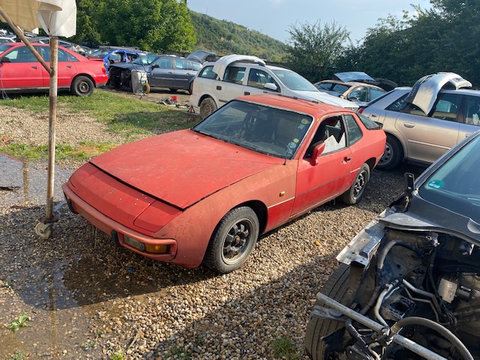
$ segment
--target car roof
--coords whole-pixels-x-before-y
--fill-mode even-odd
[[[355,111],[337,106],[315,101],[275,94],[262,94],[260,95],[254,95],[242,96],[235,99],[238,100],[257,103],[278,108],[311,115],[312,117],[317,118],[329,113],[340,112],[344,113],[348,112],[353,114]]]

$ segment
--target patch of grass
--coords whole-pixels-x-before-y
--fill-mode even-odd
[[[24,356],[22,352],[18,351],[16,353],[11,355],[10,359],[13,360],[23,360],[24,358]]]
[[[185,352],[182,348],[178,347],[175,347],[170,350],[170,356],[176,358],[187,360],[190,358],[189,354]]]
[[[298,360],[302,357],[301,351],[298,350],[296,346],[293,342],[289,337],[282,336],[275,339],[272,344],[272,348],[274,356],[278,359],[281,358],[289,360]]]
[[[62,160],[71,159],[81,161],[85,161],[106,151],[110,150],[116,146],[116,144],[108,143],[81,142],[78,146],[73,146],[62,144],[56,144],[56,160],[60,161]],[[0,148],[0,150],[13,156],[27,161],[46,160],[48,156],[48,145],[32,146],[24,144],[20,144],[12,143]]]
[[[18,332],[21,327],[29,327],[30,325],[26,322],[31,319],[29,317],[26,313],[21,314],[18,319],[11,322],[10,324],[6,325],[7,328],[12,330],[14,333]]]
[[[124,351],[118,351],[116,352],[110,356],[110,360],[123,360],[125,356],[123,352]]]

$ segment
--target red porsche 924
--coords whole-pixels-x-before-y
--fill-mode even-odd
[[[172,262],[188,267],[196,267],[203,263],[223,274],[239,268],[250,254],[260,234],[273,229],[336,197],[348,204],[355,204],[361,199],[372,170],[382,156],[385,145],[385,134],[377,124],[349,110],[327,104],[275,95],[259,95],[238,98],[228,103],[191,129],[172,132],[148,138],[118,147],[91,160],[75,172],[62,188],[71,209],[108,234],[126,248],[153,259]]]

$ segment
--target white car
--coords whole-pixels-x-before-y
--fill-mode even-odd
[[[288,69],[280,67],[267,65],[263,60],[254,56],[236,55],[228,55],[219,59],[214,63],[206,63],[194,80],[190,100],[190,104],[196,108],[200,108],[200,114],[203,119],[229,101],[240,96],[268,93],[317,101],[355,110],[359,107],[356,104],[346,100],[320,92],[313,84],[298,74]]]

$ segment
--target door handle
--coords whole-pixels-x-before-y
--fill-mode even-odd
[[[66,67],[71,69],[73,67],[70,65],[66,65]]]
[[[351,158],[346,156],[345,158],[344,156],[344,162],[350,162],[351,160]]]
[[[35,66],[30,66],[34,69],[37,69],[39,67]]]
[[[222,90],[222,86],[218,85],[216,86],[216,90]]]
[[[415,126],[415,124],[409,123],[404,123],[404,125],[403,123],[404,127],[409,128],[414,128]]]
[[[250,95],[250,92],[246,91],[245,90],[244,95]]]

